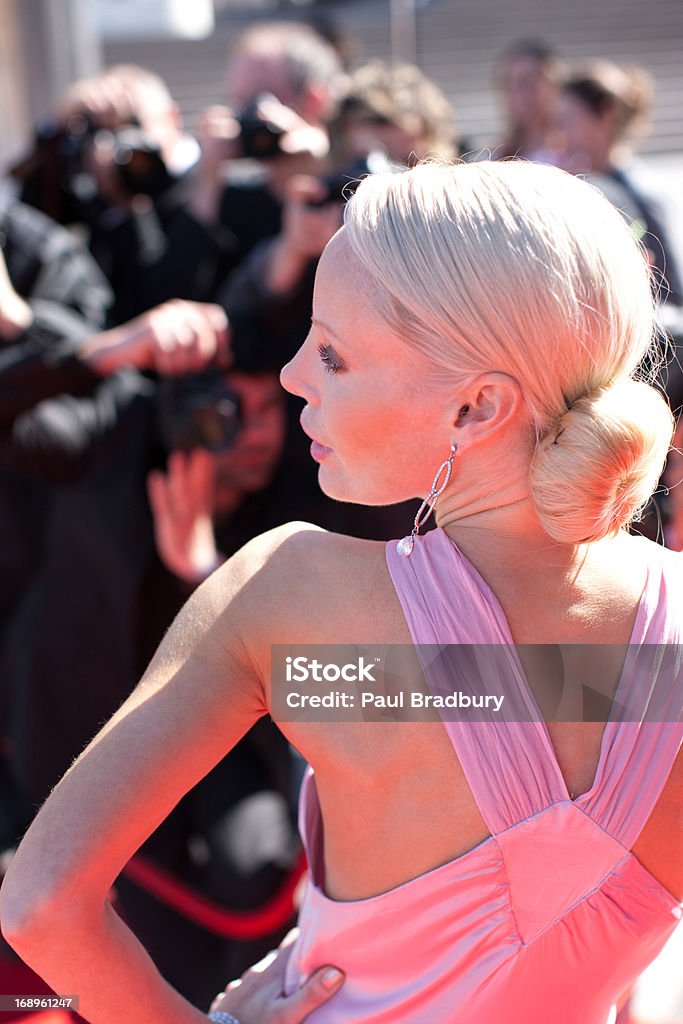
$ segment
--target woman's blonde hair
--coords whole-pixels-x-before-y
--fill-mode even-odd
[[[590,185],[555,168],[518,161],[452,165],[428,161],[400,174],[377,174],[364,179],[345,209],[346,236],[354,253],[378,284],[378,311],[394,334],[426,355],[434,365],[437,382],[451,387],[487,371],[502,371],[520,382],[537,441],[530,465],[530,488],[540,520],[550,537],[567,542],[594,541],[617,531],[640,513],[656,486],[671,441],[673,418],[666,402],[643,378],[639,368],[651,348],[655,330],[655,309],[645,255],[620,214]]]

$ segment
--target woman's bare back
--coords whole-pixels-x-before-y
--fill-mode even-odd
[[[469,851],[490,835],[441,722],[281,722],[277,724],[313,767],[325,825],[325,884],[327,895],[338,900],[362,899],[381,893]],[[386,645],[413,642],[387,567],[384,544],[341,537],[300,524],[279,551],[280,570],[289,574],[288,600],[271,622],[270,643]],[[549,600],[549,585],[539,592],[527,591],[526,607],[519,597],[524,591],[524,570],[521,566],[512,585],[517,601],[506,600],[505,587],[492,583],[517,644],[597,643],[623,646],[629,641],[643,586],[647,543],[633,538],[633,568],[623,571],[623,552],[610,576],[604,558],[593,572],[603,575],[601,592],[593,593],[594,585],[555,588],[564,601]],[[683,898],[683,758],[680,754],[655,809],[633,848],[634,855],[674,896]],[[549,722],[548,731],[568,791],[574,799],[592,787],[600,755],[604,722]],[[260,651],[264,672],[269,672],[269,649]],[[531,686],[535,691],[534,666],[525,666]]]

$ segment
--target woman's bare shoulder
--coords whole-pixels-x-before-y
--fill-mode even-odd
[[[385,542],[364,540],[328,531],[313,524],[301,521],[292,521],[259,535],[247,543],[230,561],[250,576],[265,570],[271,583],[280,572],[288,576],[294,568],[301,575],[315,575],[328,569],[337,571],[341,565],[351,568],[368,562],[384,562]]]
[[[322,629],[332,624],[338,629],[351,623],[379,598],[386,598],[392,591],[386,562],[384,542],[364,540],[329,532],[307,522],[290,522],[258,536],[249,542],[215,574],[238,600],[243,612],[242,620],[250,633],[267,633],[269,642],[279,642],[275,636],[295,628],[302,640],[310,634],[320,638]]]

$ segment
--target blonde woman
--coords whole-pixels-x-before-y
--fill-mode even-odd
[[[621,995],[663,946],[681,916],[683,896],[682,556],[626,532],[659,478],[674,427],[669,409],[656,390],[634,379],[654,331],[647,263],[620,215],[593,188],[555,168],[514,163],[427,165],[366,179],[346,208],[345,225],[328,246],[318,269],[310,335],[281,375],[284,385],[307,401],[301,418],[325,493],[341,500],[380,505],[422,495],[427,504],[406,537],[385,547],[292,523],[251,542],[197,590],[171,629],[137,689],[78,759],[45,804],[18,850],[2,890],[2,928],[10,943],[58,991],[80,993],[82,1014],[96,1024],[199,1024],[204,1015],[175,994],[107,902],[107,892],[127,860],[176,803],[264,713],[278,715],[270,685],[272,645],[347,644],[451,651],[447,669],[478,693],[502,695],[511,711],[503,722],[494,710],[468,721],[362,721],[351,713],[313,722],[280,715],[280,727],[311,765],[301,796],[301,823],[311,868],[296,939],[281,983],[288,998],[324,964],[340,967],[346,981],[308,1020],[321,1024],[505,1023],[607,1024]],[[276,991],[268,1008],[223,1002],[216,1019],[252,1024],[292,1021]],[[584,686],[610,709],[609,720],[581,721]],[[435,504],[437,529],[422,535],[417,527]],[[664,652],[652,672],[649,651]]]

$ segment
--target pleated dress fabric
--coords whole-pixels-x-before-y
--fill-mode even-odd
[[[509,720],[443,721],[444,726],[491,836],[459,857],[378,896],[344,903],[324,895],[324,836],[314,774],[309,768],[300,797],[300,828],[311,868],[300,916],[301,931],[288,965],[286,989],[291,992],[312,971],[326,962],[341,967],[348,977],[338,995],[306,1019],[313,1024],[545,1024],[608,1024],[615,1019],[615,1001],[662,948],[683,916],[683,905],[630,853],[666,782],[683,739],[683,555],[651,547],[650,566],[626,658],[603,735],[597,771],[590,790],[571,800],[549,736],[518,660],[505,616],[493,592],[442,529],[417,538],[411,558],[398,557],[393,541],[386,546],[388,567],[415,645],[462,645],[469,654],[495,646],[510,652],[508,672],[498,674],[494,689],[505,694]],[[448,673],[448,659],[437,661],[431,675]],[[430,687],[448,686],[448,679],[429,678]]]

